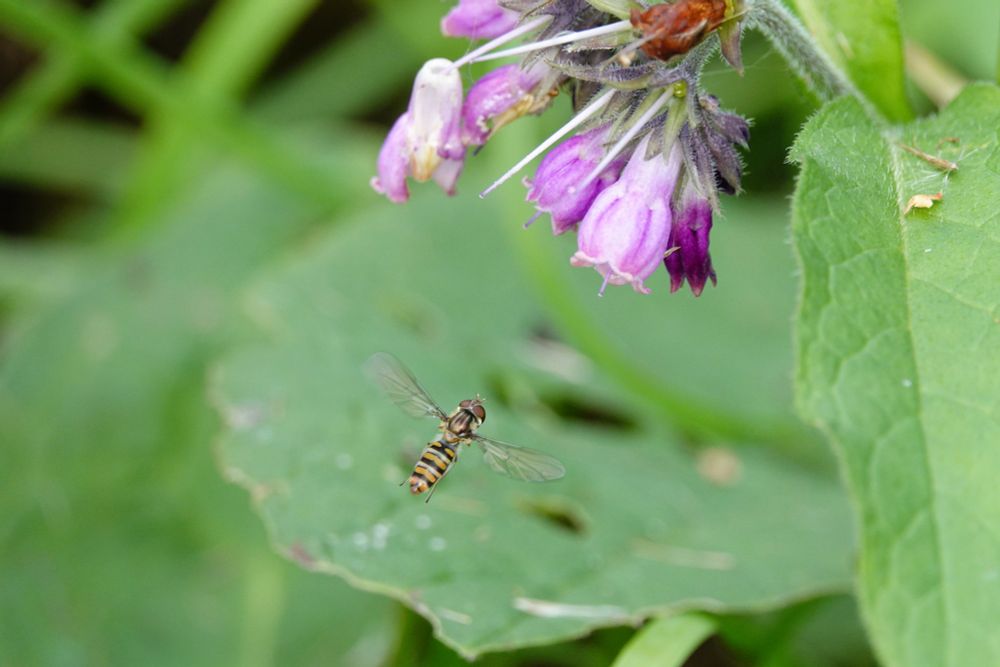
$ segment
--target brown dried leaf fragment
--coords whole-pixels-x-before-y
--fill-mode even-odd
[[[641,49],[652,58],[666,61],[672,57],[686,53],[698,43],[706,35],[720,26],[726,20],[727,4],[724,0],[678,0],[674,2],[654,5],[645,10],[635,9],[631,10],[630,21],[634,27],[643,34],[644,39]]]
[[[936,168],[949,173],[959,169],[957,163],[924,152],[914,147],[900,143],[899,146],[904,150],[927,162]]]

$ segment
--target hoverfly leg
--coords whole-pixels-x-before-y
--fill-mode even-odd
[[[429,503],[429,502],[435,491],[438,485],[439,484],[434,484],[436,485],[432,486],[425,500],[425,504]]]

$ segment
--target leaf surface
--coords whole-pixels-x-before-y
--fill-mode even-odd
[[[794,238],[804,277],[798,321],[797,395],[801,411],[827,433],[841,458],[861,526],[859,585],[862,608],[881,658],[890,666],[1000,664],[1000,636],[995,631],[1000,612],[1000,494],[995,477],[1000,465],[1000,223],[1000,155],[997,132],[1000,122],[1000,90],[983,84],[970,88],[939,116],[904,127],[891,135],[879,133],[854,101],[835,102],[809,122],[793,153],[803,168],[795,199]],[[930,209],[914,209],[904,216],[905,203],[915,194],[940,192],[943,198]],[[949,173],[902,148],[901,144],[957,162],[959,169]]]
[[[718,479],[698,468],[700,458],[641,413],[636,424],[612,429],[555,421],[546,400],[561,397],[609,400],[590,404],[612,412],[630,403],[626,395],[606,384],[585,357],[552,338],[550,323],[525,283],[489,203],[418,198],[407,206],[409,220],[399,221],[398,208],[378,207],[322,240],[250,292],[246,306],[268,338],[228,355],[213,374],[212,395],[228,427],[221,440],[221,459],[226,475],[251,490],[278,549],[309,569],[338,574],[358,586],[396,597],[432,621],[440,638],[466,656],[565,639],[601,626],[630,623],[656,612],[690,609],[758,609],[843,586],[849,575],[850,530],[839,489],[827,476],[805,470],[754,446],[731,450],[738,473]],[[384,349],[405,361],[428,392],[447,410],[478,392],[488,398],[484,435],[535,448],[560,459],[568,470],[565,479],[541,484],[518,483],[492,473],[476,450],[465,450],[428,505],[399,486],[437,425],[434,420],[411,420],[365,380],[361,367],[367,357]],[[597,287],[597,276],[577,273]]]

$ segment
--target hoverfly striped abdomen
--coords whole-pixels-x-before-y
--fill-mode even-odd
[[[457,452],[455,447],[441,439],[429,443],[422,453],[409,479],[411,493],[416,494],[424,493],[433,487],[447,472],[457,457]]]

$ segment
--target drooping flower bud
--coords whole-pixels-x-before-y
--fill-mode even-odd
[[[658,154],[647,160],[648,134],[638,146],[623,171],[619,180],[597,196],[580,225],[578,237],[578,250],[570,261],[575,266],[592,266],[605,277],[605,284],[631,284],[634,290],[643,294],[651,292],[643,283],[660,266],[667,248],[672,224],[671,197],[677,182],[682,162],[681,152],[676,143],[672,146],[665,162]]]
[[[455,37],[466,37],[472,39],[493,38],[501,35],[513,29],[518,23],[520,16],[518,12],[501,7],[496,0],[461,0],[441,21],[441,30],[444,35]]]
[[[537,210],[551,214],[553,233],[559,235],[570,229],[583,219],[591,205],[599,194],[618,179],[627,160],[627,156],[616,159],[597,177],[580,187],[592,170],[597,166],[604,154],[604,146],[608,133],[608,126],[602,126],[566,140],[547,154],[540,164],[533,180],[525,179],[525,185],[530,188],[526,199],[535,203]]]
[[[421,182],[428,180],[443,159],[461,160],[464,156],[465,150],[460,137],[462,97],[463,90],[460,75],[449,60],[440,58],[428,61],[417,74],[408,109],[409,122],[407,136],[407,146],[410,152],[410,168],[414,179]]]
[[[378,158],[378,174],[371,182],[373,188],[398,204],[408,199],[406,176],[422,183],[433,178],[449,194],[453,194],[455,184],[463,164],[465,148],[461,141],[461,121],[462,87],[460,75],[447,59],[434,59],[424,64],[416,78],[408,110],[397,120],[383,145]]]
[[[525,70],[514,64],[497,68],[480,79],[470,88],[463,106],[462,138],[466,145],[483,145],[491,134],[500,127],[535,109],[540,102],[536,97],[536,89],[551,69],[547,65],[540,63]]]
[[[749,127],[747,121],[739,115],[724,111],[720,107],[718,99],[712,95],[700,95],[698,99],[698,111],[697,115],[700,119],[697,129],[689,133],[688,138],[696,144],[691,146],[691,154],[695,156],[696,178],[703,193],[715,188],[730,195],[740,192],[743,165],[737,146],[746,148],[749,138]]]
[[[716,285],[716,277],[709,252],[709,235],[712,225],[712,209],[708,200],[697,192],[689,181],[682,193],[679,212],[675,215],[668,246],[674,251],[668,253],[663,262],[671,278],[671,292],[677,291],[686,279],[695,297],[699,297],[708,279]]]

